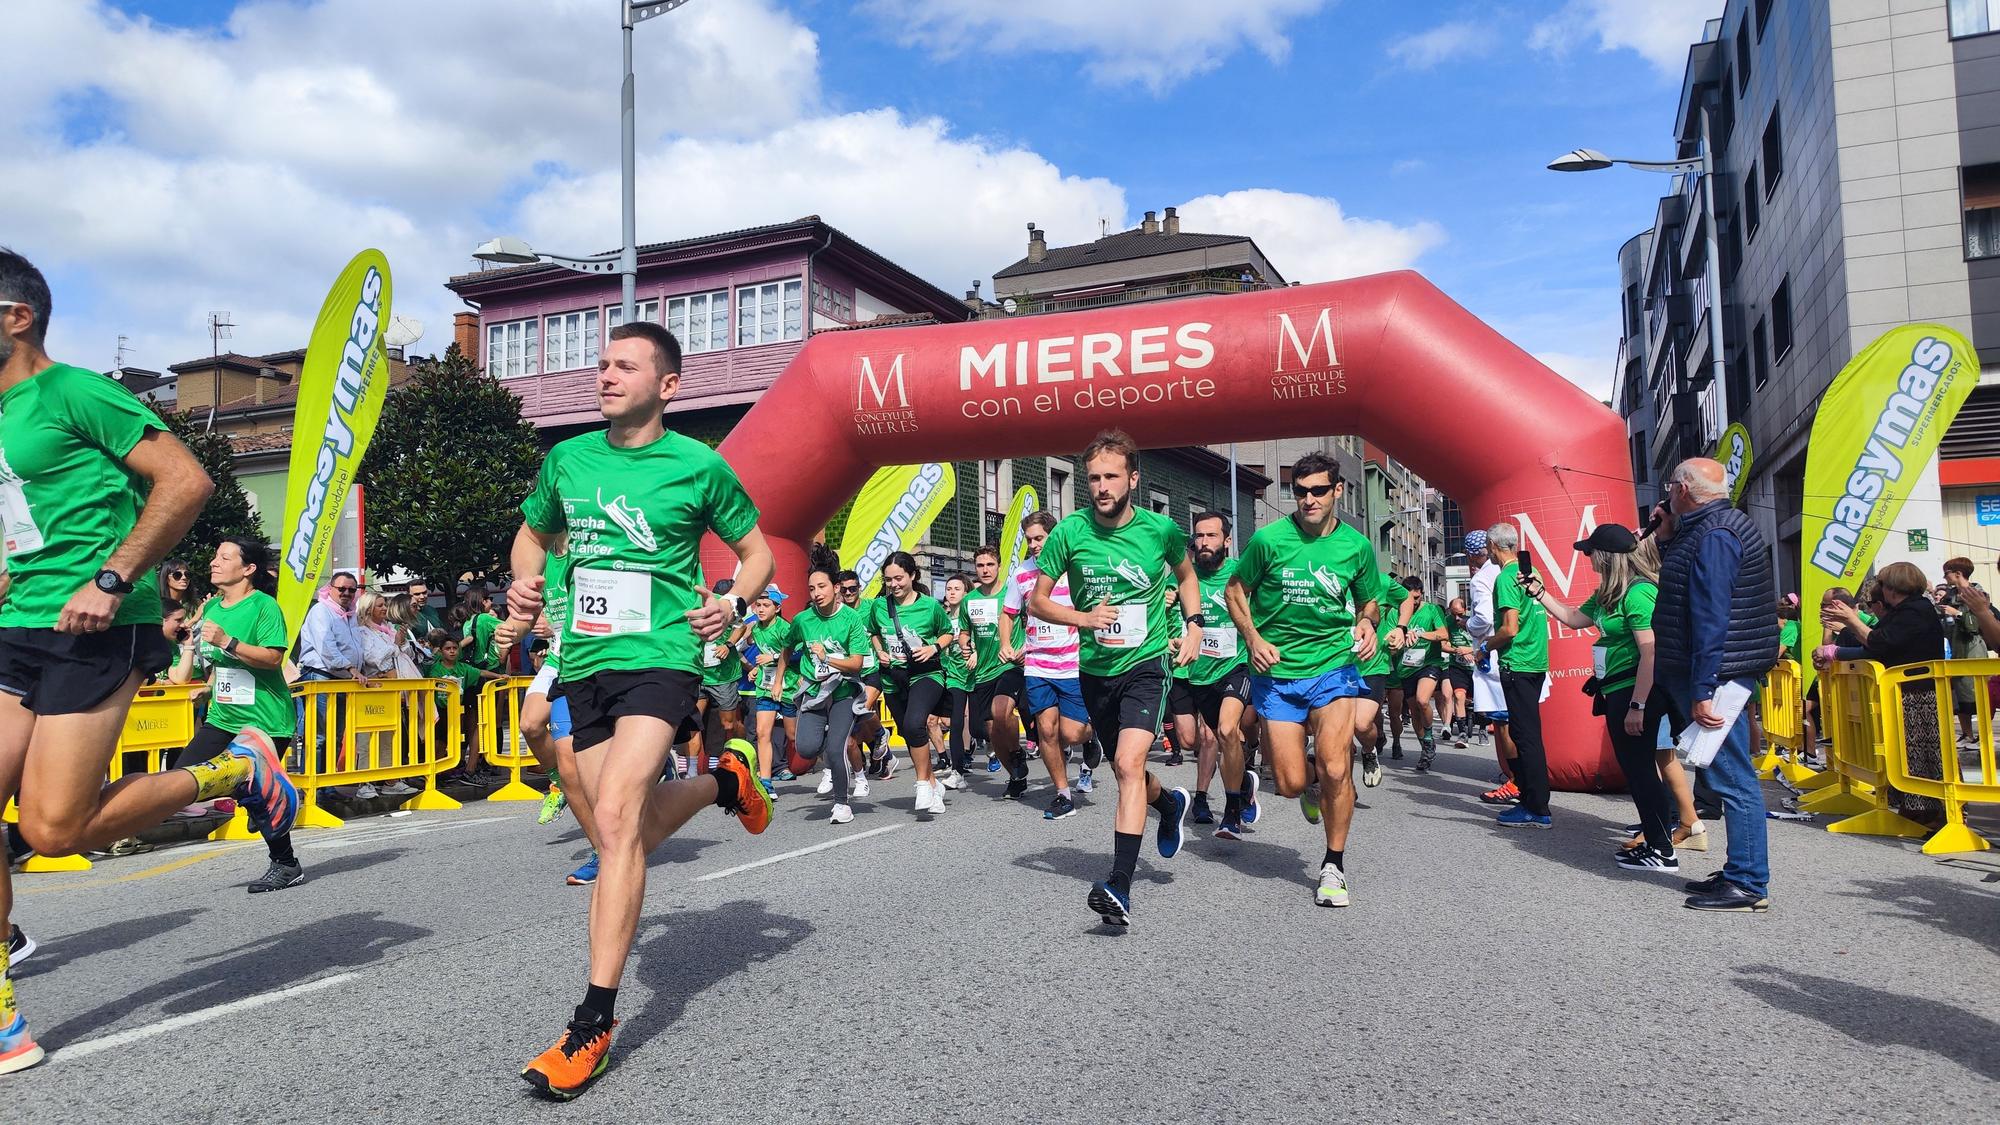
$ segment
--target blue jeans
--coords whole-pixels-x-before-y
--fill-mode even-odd
[[[1734,723],[1712,763],[1702,772],[1708,784],[1721,801],[1727,833],[1727,859],[1721,874],[1724,879],[1760,897],[1768,894],[1769,874],[1766,810],[1763,793],[1750,756],[1749,720],[1747,710]],[[1664,685],[1672,702],[1677,731],[1691,720],[1693,696],[1691,684],[1672,682]],[[1755,691],[1755,680],[1745,679],[1736,682]]]

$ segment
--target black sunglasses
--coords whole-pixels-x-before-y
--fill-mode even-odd
[[[167,577],[177,580],[184,579],[188,576],[186,570],[175,570],[167,573]]]
[[[1294,484],[1291,489],[1295,498],[1304,498],[1310,495],[1316,498],[1325,497],[1333,491],[1334,486],[1330,484],[1315,486],[1309,486]]]
[[[337,594],[345,595],[357,592],[358,587],[354,586],[350,586],[342,587],[337,585],[332,587],[333,591]]]

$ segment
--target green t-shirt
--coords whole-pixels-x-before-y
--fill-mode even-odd
[[[1380,640],[1400,621],[1400,608],[1409,591],[1387,572],[1377,570],[1374,598],[1377,604],[1380,621],[1377,626],[1378,643],[1374,655],[1357,665],[1357,673],[1365,677],[1389,676],[1397,671],[1397,663],[1401,650],[1389,647]]]
[[[1796,662],[1801,660],[1800,638],[1801,630],[1799,621],[1795,619],[1781,620],[1780,629],[1780,639],[1786,658]]]
[[[729,630],[715,640],[705,644],[702,649],[702,665],[701,680],[706,685],[725,685],[739,682],[745,672],[740,652],[730,641],[736,627],[732,625]]]
[[[874,618],[879,598],[859,598],[852,608],[863,623],[865,629],[869,628]],[[863,675],[878,669],[878,661],[871,644],[864,653]]]
[[[605,670],[676,670],[699,673],[701,644],[683,616],[706,600],[699,559],[702,536],[711,529],[726,542],[737,541],[754,529],[759,513],[729,466],[709,446],[672,432],[641,448],[617,448],[600,432],[568,439],[553,447],[522,510],[529,528],[546,535],[568,531],[571,558],[569,621],[565,623],[563,669],[571,681]]]
[[[1453,621],[1450,626],[1450,644],[1455,648],[1474,648],[1470,633],[1462,621]],[[1473,655],[1469,652],[1453,653],[1451,658],[1453,665],[1470,670],[1473,665]]]
[[[1601,635],[1593,647],[1593,673],[1600,681],[1600,689],[1607,693],[1635,686],[1638,651],[1634,631],[1651,630],[1658,589],[1652,582],[1633,582],[1616,610],[1608,609],[1594,593],[1578,610],[1597,625]]]
[[[832,613],[824,616],[815,608],[808,606],[800,611],[791,623],[791,636],[796,649],[794,656],[801,675],[788,692],[787,698],[797,700],[823,672],[835,673],[830,666],[823,668],[814,657],[809,646],[816,642],[821,644],[829,657],[842,658],[867,652],[870,648],[869,633],[859,612],[844,605],[837,605]],[[859,689],[858,680],[838,672],[843,678],[831,697],[836,702],[854,697]]]
[[[1441,642],[1434,640],[1417,640],[1405,648],[1398,658],[1397,668],[1405,677],[1426,668],[1442,669],[1446,663]],[[1405,631],[1406,636],[1446,628],[1443,610],[1433,602],[1424,601],[1416,608]]]
[[[1175,587],[1172,570],[1187,554],[1186,534],[1172,519],[1150,510],[1133,508],[1128,522],[1118,528],[1103,528],[1087,510],[1064,518],[1050,533],[1036,561],[1045,575],[1067,577],[1073,605],[1084,612],[1106,604],[1118,607],[1119,618],[1109,629],[1079,629],[1079,666],[1082,673],[1101,678],[1114,677],[1149,661],[1161,661],[1171,638],[1166,593]]]
[[[945,687],[949,690],[970,691],[973,685],[966,657],[955,638],[953,643],[946,644],[941,653]],[[946,610],[947,625],[954,638],[965,634],[969,629],[969,624],[964,615],[966,610],[962,606]]]
[[[497,667],[497,656],[493,649],[493,639],[500,622],[496,615],[489,613],[480,613],[465,623],[461,639],[462,658],[467,662],[484,669],[493,669]]]
[[[890,612],[890,598],[886,595],[872,601],[872,611],[867,630],[872,636],[880,637],[893,665],[899,666],[907,662],[909,653],[923,646],[936,644],[937,638],[952,631],[942,604],[928,596],[920,595],[909,605],[898,604],[895,608],[896,617],[892,619]],[[944,678],[941,670],[916,677],[912,680],[926,680],[943,686]],[[899,620],[901,627],[900,632],[894,627]]]
[[[1229,579],[1236,573],[1238,564],[1235,558],[1224,558],[1212,573],[1203,574],[1196,566],[1201,595],[1201,610],[1205,623],[1201,632],[1201,648],[1199,657],[1184,669],[1186,679],[1194,685],[1205,686],[1218,682],[1246,664],[1247,654],[1241,644],[1236,627],[1228,612],[1226,594]],[[1176,620],[1181,616],[1169,607],[1170,614]]]
[[[1004,613],[1003,601],[1005,586],[1003,581],[992,595],[983,594],[976,587],[967,594],[962,606],[973,632],[976,666],[973,671],[974,685],[984,685],[997,679],[1011,667],[1019,667],[1002,662],[999,653],[1000,630],[1004,625],[1010,628],[1017,647],[1025,632],[1021,616],[1010,620]]]
[[[1355,663],[1353,629],[1357,617],[1386,581],[1377,566],[1373,549],[1366,536],[1345,523],[1336,523],[1328,533],[1307,540],[1294,516],[1266,525],[1253,535],[1238,564],[1235,578],[1247,591],[1251,620],[1264,640],[1279,650],[1281,659],[1267,674],[1279,680],[1309,679]]]
[[[118,383],[96,372],[58,363],[0,394],[0,532],[4,532],[4,560],[12,582],[0,614],[0,627],[49,629],[55,627],[62,609],[77,592],[90,583],[130,533],[144,504],[144,482],[123,461],[149,431],[167,429],[157,415]],[[121,601],[113,625],[159,623],[162,617],[157,571],[152,569],[128,577],[136,588]]]
[[[1529,596],[1518,584],[1519,566],[1518,560],[1503,567],[1494,585],[1495,612],[1502,615],[1507,608],[1517,610],[1520,628],[1512,641],[1501,653],[1501,667],[1503,671],[1521,673],[1545,673],[1549,670],[1547,613],[1537,601]]]
[[[440,660],[432,662],[426,674],[431,678],[456,680],[461,686],[461,694],[464,706],[469,712],[478,706],[478,697],[484,679],[483,670],[462,659],[454,664],[447,664]],[[438,698],[444,699],[441,692]]]
[[[770,621],[753,625],[751,635],[752,643],[759,649],[760,661],[763,654],[787,654],[797,642],[797,633],[792,623],[779,616]],[[752,671],[753,686],[760,697],[769,698],[774,686],[779,686],[780,694],[787,699],[800,681],[797,660],[792,659],[782,686],[773,684],[777,663],[757,664]]]
[[[296,730],[296,710],[281,667],[269,669],[251,668],[236,656],[204,641],[197,645],[196,655],[201,668],[212,671],[207,724],[233,733],[252,726],[275,738],[292,738]],[[280,605],[272,596],[254,590],[233,606],[225,606],[219,597],[208,604],[202,620],[216,623],[227,635],[243,645],[284,650],[289,647],[290,634]]]

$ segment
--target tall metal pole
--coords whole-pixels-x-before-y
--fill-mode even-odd
[[[1237,443],[1231,442],[1229,449],[1229,461],[1230,465],[1229,482],[1231,542],[1232,551],[1234,550],[1238,531],[1238,474]]]
[[[622,296],[622,323],[629,324],[636,322],[636,280],[638,267],[636,233],[636,156],[635,87],[633,60],[633,20],[630,0],[622,3],[623,75],[621,98],[621,156],[622,230],[623,242],[620,261]]]
[[[1711,129],[1713,114],[1711,93],[1709,103],[1704,105],[1701,156],[1701,173],[1703,181],[1702,201],[1705,232],[1705,257],[1704,284],[1707,291],[1710,328],[1711,376],[1718,416],[1716,428],[1719,433],[1731,424],[1730,399],[1724,353],[1723,305],[1719,266],[1719,241],[1716,223],[1714,166]]]

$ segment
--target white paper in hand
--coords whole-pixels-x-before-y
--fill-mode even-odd
[[[1723,720],[1721,726],[1709,728],[1692,721],[1677,737],[1675,749],[1678,760],[1685,766],[1693,768],[1707,768],[1713,761],[1721,746],[1734,726],[1750,696],[1750,689],[1737,682],[1731,682],[1720,686],[1713,699],[1713,707]]]

